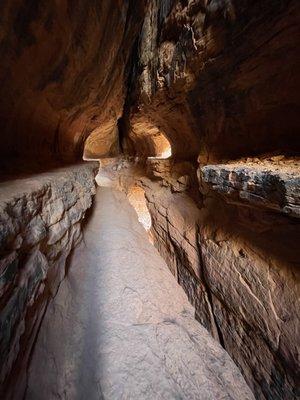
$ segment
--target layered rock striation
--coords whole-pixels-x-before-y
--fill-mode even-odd
[[[58,288],[66,273],[69,258],[73,249],[81,240],[82,222],[86,212],[92,203],[92,198],[95,192],[95,164],[85,164],[56,170],[52,172],[6,182],[0,184],[0,290],[0,349],[1,359],[0,372],[2,397],[8,386],[7,399],[11,396],[21,396],[26,383],[26,373],[27,363],[44,313],[51,298],[55,297]]]
[[[240,367],[258,399],[292,399],[297,398],[297,387],[299,364],[298,357],[299,341],[296,333],[299,328],[299,274],[298,261],[300,256],[297,242],[295,238],[299,237],[299,226],[297,221],[271,212],[245,206],[224,203],[223,196],[216,196],[207,189],[206,194],[200,201],[191,194],[190,189],[176,190],[175,178],[173,185],[167,184],[168,179],[153,181],[145,177],[142,182],[152,220],[152,236],[157,247],[178,281],[182,285],[195,308],[196,317],[226,349]]]
[[[261,208],[275,210],[299,218],[300,214],[300,195],[299,191],[300,183],[300,169],[299,160],[293,159],[285,161],[284,157],[277,156],[267,160],[256,159],[254,162],[250,159],[236,163],[231,163],[220,165],[207,165],[201,168],[201,175],[204,182],[208,183],[211,188],[219,193],[224,195],[225,201]]]
[[[151,218],[151,234],[156,246],[195,307],[196,317],[226,349],[240,368],[258,400],[295,400],[299,395],[299,307],[300,287],[299,264],[299,118],[300,112],[299,85],[300,1],[264,0],[260,1],[204,0],[93,1],[27,2],[21,0],[1,2],[0,31],[0,121],[2,132],[0,144],[4,173],[27,158],[40,160],[48,170],[52,162],[102,157],[102,175],[97,178],[101,185],[113,185],[129,193],[136,186],[144,190]],[[66,258],[80,235],[80,221],[90,204],[94,185],[92,167],[78,166],[53,175],[1,184],[1,264],[0,299],[2,324],[1,335],[2,380],[7,376],[16,357],[27,360],[20,350],[26,341],[29,350],[45,306],[64,274]]]
[[[86,157],[93,158],[95,153],[99,156],[118,153],[119,145],[117,120],[121,117],[126,90],[127,64],[143,17],[144,1],[94,1],[85,2],[81,0],[41,2],[34,0],[29,3],[25,1],[2,1],[0,7],[0,51],[1,55],[0,78],[0,121],[2,136],[0,147],[2,158],[29,158],[37,157],[43,160],[57,159],[61,161],[72,160],[81,159],[86,139]]]
[[[176,282],[158,252],[148,241],[146,232],[138,222],[137,216],[123,193],[109,188],[99,188],[96,195],[94,208],[84,231],[84,240],[75,251],[70,269],[46,315],[36,344],[29,370],[29,377],[25,399],[41,398],[54,399],[65,396],[68,400],[83,399],[168,399],[180,398],[184,400],[215,399],[253,400],[254,397],[238,369],[226,352],[194,318],[194,311],[182,289]]]
[[[300,42],[299,20],[300,10],[298,1],[281,2],[265,0],[260,2],[206,1],[167,1],[152,0],[148,3],[131,78],[124,116],[127,126],[123,147],[130,154],[141,158],[159,156],[155,150],[160,137],[168,139],[173,154],[170,160],[149,160],[135,183],[144,188],[152,221],[152,233],[156,245],[179,282],[183,286],[196,310],[196,316],[222,344],[240,367],[248,383],[258,399],[296,399],[299,366],[299,260],[299,170],[298,157],[300,148],[298,137],[300,103],[298,90],[300,65],[297,48]],[[124,187],[131,182],[123,179]]]
[[[175,156],[183,159],[200,157],[202,163],[216,163],[278,150],[294,154],[298,131],[299,95],[299,59],[297,49],[300,40],[299,25],[299,3],[295,1],[286,2],[265,0],[260,2],[247,1],[237,2],[221,0],[205,1],[168,1],[150,0],[137,51],[137,59],[132,79],[130,108],[131,128],[129,138],[136,143],[152,138],[140,129],[142,122],[145,128],[151,125],[168,138]],[[283,53],[286,61],[282,60]]]

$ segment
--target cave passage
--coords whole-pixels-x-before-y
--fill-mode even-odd
[[[300,0],[51,0],[0,0],[0,400],[227,400],[300,400],[300,139]]]
[[[49,305],[38,336],[28,374],[26,399],[98,399],[102,398],[123,399],[254,399],[232,359],[194,318],[194,311],[182,289],[176,282],[163,260],[148,239],[146,231],[138,221],[136,213],[123,193],[107,187],[98,189],[92,214],[84,230],[84,241],[74,250],[68,274],[62,282],[54,299]]]

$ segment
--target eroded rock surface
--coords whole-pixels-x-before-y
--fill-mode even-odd
[[[300,280],[298,264],[300,257],[298,244],[299,230],[298,220],[289,214],[279,213],[275,207],[266,207],[265,203],[252,205],[222,196],[205,183],[201,175],[197,176],[197,169],[189,162],[176,163],[173,159],[166,160],[152,159],[147,161],[128,159],[113,159],[104,163],[99,170],[99,176],[106,178],[106,183],[124,191],[130,196],[132,187],[140,186],[144,191],[151,218],[151,237],[176,279],[184,289],[195,308],[196,317],[227,350],[241,369],[257,398],[294,399],[298,397],[297,390],[299,363],[298,357],[299,341],[297,334],[299,327],[299,284]],[[276,156],[271,162],[248,160],[248,164],[236,162],[228,164],[232,169],[234,165],[254,171],[254,175],[263,170],[265,175],[275,173],[282,175],[293,172],[295,161]],[[294,194],[300,189],[296,186]]]
[[[171,1],[149,0],[137,53],[137,60],[132,83],[129,138],[134,142],[137,153],[145,153],[144,147],[150,142],[148,155],[152,155],[150,128],[161,132],[170,141],[173,154],[184,159],[200,156],[202,163],[213,163],[280,149],[294,153],[299,147],[298,133],[299,97],[298,92],[300,63],[297,50],[300,42],[299,21],[299,2],[295,0],[284,2],[271,0],[234,2],[230,0],[194,1]],[[286,61],[282,60],[283,53]]]
[[[84,231],[84,240],[74,253],[68,275],[61,285],[55,298],[48,308],[37,342],[30,367],[26,398],[31,400],[44,398],[51,399],[62,397],[69,399],[157,399],[221,399],[252,400],[253,396],[237,368],[228,355],[203,327],[194,320],[194,312],[183,291],[174,279],[168,268],[153,246],[148,241],[146,232],[137,220],[137,216],[122,193],[103,187],[97,193],[95,206],[90,220]]]
[[[13,181],[4,182],[0,184],[0,316],[1,391],[8,387],[7,399],[11,395],[20,398],[24,389],[24,373],[26,372],[27,360],[36,337],[37,330],[50,297],[54,296],[66,272],[68,258],[72,250],[81,240],[81,224],[87,209],[92,205],[92,197],[95,192],[94,173],[96,164],[86,164],[64,168],[51,172]],[[12,386],[8,378],[14,382]]]
[[[137,180],[145,191],[152,220],[154,242],[195,306],[197,317],[225,347],[239,366],[257,398],[264,400],[296,399],[299,395],[299,300],[299,223],[296,218],[299,211],[299,166],[297,162],[300,150],[298,129],[300,112],[299,81],[300,60],[297,49],[300,43],[299,17],[300,13],[299,2],[295,0],[286,2],[265,0],[257,2],[247,0],[238,2],[223,0],[201,1],[164,1],[154,0],[148,2],[130,85],[124,116],[128,126],[122,146],[131,155],[143,157],[152,156],[159,137],[166,137],[172,148],[172,158],[168,160],[150,160]],[[119,182],[126,187],[131,181],[124,179]]]
[[[196,311],[197,318],[227,350],[240,367],[257,398],[280,399],[297,399],[297,387],[299,366],[298,351],[300,345],[298,336],[299,324],[299,284],[300,280],[298,263],[300,255],[298,246],[299,228],[297,221],[267,210],[224,203],[223,199],[201,185],[202,198],[194,194],[190,186],[178,191],[174,173],[173,180],[169,177],[154,180],[142,177],[139,182],[144,189],[152,221],[152,234],[156,246],[178,281],[185,290]]]
[[[239,202],[243,204],[250,205],[277,210],[295,217],[300,217],[300,195],[299,191],[300,183],[300,166],[299,161],[294,159],[286,160],[282,157],[274,157],[274,161],[272,160],[266,161],[257,159],[256,162],[248,161],[218,165],[207,165],[201,168],[201,172],[203,180],[219,193],[224,195],[228,201]],[[279,162],[275,161],[279,158]]]
[[[0,120],[2,136],[0,147],[2,158],[33,157],[45,160],[54,158],[73,161],[81,158],[86,139],[90,135],[86,148],[86,155],[92,157],[95,152],[99,156],[118,153],[119,148],[117,120],[121,117],[126,90],[127,64],[143,18],[144,1],[99,1],[65,0],[60,2],[52,1],[0,1],[0,51],[1,55],[0,78]]]
[[[28,168],[27,159],[40,161],[32,170],[73,159],[88,158],[103,157],[98,182],[121,189],[129,195],[137,186],[145,193],[152,223],[151,234],[157,248],[195,307],[197,318],[226,349],[240,368],[247,382],[258,400],[296,400],[299,396],[299,302],[300,294],[299,259],[299,174],[297,162],[300,150],[299,141],[300,2],[275,0],[207,0],[87,1],[79,0],[47,1],[3,0],[0,6],[0,122],[1,174],[6,180],[9,170]],[[64,263],[60,269],[60,244],[69,249],[68,233],[72,243],[76,241],[78,220],[82,215],[79,197],[83,196],[85,208],[90,204],[89,195],[80,193],[76,204],[69,209],[75,222],[70,228],[63,205],[58,201],[47,211],[39,206],[42,198],[51,194],[36,189],[37,199],[26,196],[12,206],[2,185],[3,200],[8,206],[1,228],[4,233],[1,267],[5,277],[0,281],[1,307],[14,311],[14,298],[9,278],[19,271],[20,262],[26,267],[20,277],[21,287],[35,273],[29,265],[36,264],[37,283],[44,279],[48,258],[53,256],[53,266],[47,270],[64,274]],[[5,357],[15,357],[18,345],[13,340],[8,349],[7,344],[15,334],[19,337],[24,328],[21,322],[17,330],[8,330],[3,340]],[[73,198],[72,179],[65,174],[65,198]],[[20,314],[5,313],[8,327],[20,321]],[[26,334],[34,340],[35,334],[26,318]],[[30,282],[28,293],[35,292],[36,280]],[[16,224],[11,224],[11,213],[20,217]],[[42,312],[32,309],[31,322]],[[173,156],[164,160],[146,157],[163,157]]]

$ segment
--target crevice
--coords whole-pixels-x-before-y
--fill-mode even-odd
[[[201,241],[201,235],[198,225],[196,228],[196,236],[197,240],[196,241],[198,249],[200,271],[199,272],[202,278],[202,282],[205,288],[210,307],[210,313],[212,317],[212,333],[218,334],[216,338],[214,334],[214,336],[220,343],[223,348],[226,348],[222,332],[219,326],[218,322],[214,313],[214,309],[210,287],[208,281],[205,265],[202,254]]]

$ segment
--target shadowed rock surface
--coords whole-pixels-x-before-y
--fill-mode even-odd
[[[92,205],[92,197],[95,192],[94,172],[95,164],[84,164],[63,168],[46,173],[6,182],[0,184],[0,239],[1,253],[0,272],[0,350],[1,354],[0,371],[0,394],[6,386],[20,398],[25,388],[24,383],[24,375],[31,350],[45,310],[50,298],[54,296],[60,283],[65,275],[68,258],[72,250],[81,240],[81,223],[86,211]]]
[[[274,161],[265,162],[258,159],[253,163],[251,160],[234,164],[212,165],[208,165],[201,168],[202,176],[205,182],[210,184],[212,188],[221,194],[225,195],[229,202],[240,202],[241,204],[250,205],[277,210],[295,217],[300,217],[300,195],[299,191],[300,183],[300,166],[299,161],[294,159],[285,161],[283,157],[273,157]],[[276,164],[276,158],[282,159]]]
[[[25,385],[24,374],[29,366],[32,352],[44,314],[68,268],[68,257],[80,241],[85,213],[91,205],[94,188],[94,165],[80,166],[81,160],[101,160],[96,182],[124,192],[139,214],[139,220],[144,223],[157,250],[194,307],[196,318],[231,356],[258,400],[297,400],[300,396],[300,264],[299,231],[300,23],[300,0],[59,0],[2,0],[0,4],[0,126],[1,130],[0,157],[0,321],[1,399],[20,400]],[[48,173],[53,169],[60,169],[50,179]]]
[[[4,0],[0,6],[0,49],[1,55],[0,78],[0,120],[2,136],[0,147],[4,159],[10,158],[35,157],[49,161],[54,158],[61,161],[81,159],[86,138],[90,135],[87,145],[87,155],[91,156],[92,148],[100,155],[118,154],[117,120],[121,117],[126,90],[126,66],[138,31],[142,21],[144,1],[100,1],[64,0],[59,2],[53,1],[18,1]]]

